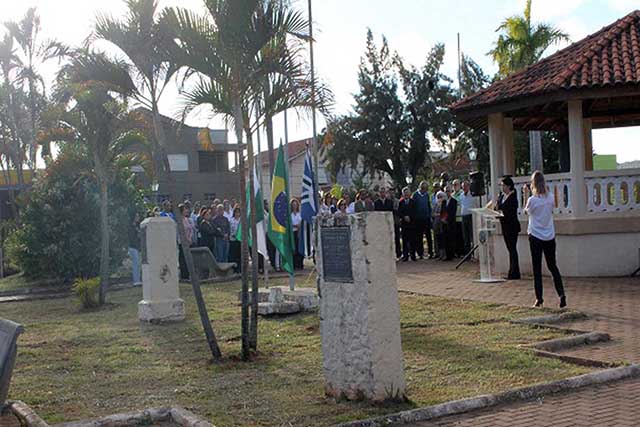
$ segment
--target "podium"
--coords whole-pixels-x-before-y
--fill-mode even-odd
[[[480,279],[473,282],[482,283],[495,283],[504,282],[505,280],[496,275],[495,260],[495,242],[497,226],[499,218],[503,216],[502,213],[486,208],[472,209],[476,242],[479,247],[480,275]]]

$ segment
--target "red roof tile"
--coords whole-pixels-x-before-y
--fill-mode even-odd
[[[304,152],[308,143],[311,146],[313,139],[311,138],[301,140],[295,141],[291,141],[287,144],[288,152],[288,158],[290,159]],[[261,158],[261,162],[264,168],[269,166],[269,150],[265,150],[260,153]],[[274,161],[276,157],[277,159],[278,146],[274,147]]]
[[[469,96],[451,106],[454,112],[473,110],[521,98],[546,94],[563,90],[588,89],[608,87],[627,84],[640,84],[640,11],[637,10],[595,33],[563,49],[536,63],[493,84],[487,88]]]

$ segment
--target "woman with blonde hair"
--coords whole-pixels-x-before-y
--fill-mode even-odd
[[[556,252],[555,231],[553,219],[553,211],[555,203],[553,195],[547,191],[544,175],[539,171],[535,171],[532,175],[530,187],[532,193],[527,202],[525,210],[529,215],[528,232],[534,278],[534,285],[536,300],[534,307],[543,307],[542,259],[543,253],[548,268],[552,275],[556,291],[560,299],[559,307],[564,308],[567,304],[561,275],[556,263]]]

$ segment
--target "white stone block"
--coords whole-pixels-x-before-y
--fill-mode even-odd
[[[405,383],[400,331],[400,315],[396,279],[393,218],[390,213],[374,212],[347,216],[347,225],[350,230],[350,243],[348,248],[331,248],[337,250],[350,251],[353,281],[325,281],[326,267],[323,263],[323,244],[319,244],[320,300],[322,349],[324,358],[325,388],[327,394],[338,398],[359,399],[363,398],[374,401],[405,398]]]
[[[178,277],[176,231],[176,224],[168,217],[146,218],[141,224],[142,234],[142,263],[143,299],[139,304],[139,320],[149,322],[180,321],[185,317],[184,302],[179,296]]]

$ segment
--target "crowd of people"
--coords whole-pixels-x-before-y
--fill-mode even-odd
[[[321,197],[320,214],[337,216],[372,211],[385,211],[394,213],[396,260],[404,262],[427,258],[448,261],[469,254],[473,246],[472,210],[479,207],[478,198],[471,194],[469,181],[456,179],[449,183],[443,181],[434,183],[430,191],[427,181],[422,181],[415,193],[408,187],[403,188],[399,199],[390,188],[380,187],[373,191],[363,189],[355,193],[353,201],[350,192],[344,192],[340,198],[328,191]],[[208,247],[218,262],[234,262],[239,267],[241,263],[241,243],[238,238],[242,212],[236,198],[216,200],[209,206],[203,206],[198,202],[186,201],[177,206],[181,215],[188,247]],[[567,304],[561,277],[555,259],[555,233],[553,225],[553,197],[547,193],[543,174],[535,172],[529,188],[532,194],[525,208],[529,217],[528,233],[533,266],[536,301],[534,305],[538,307],[543,305],[541,268],[543,255],[552,274],[562,309]],[[509,270],[505,280],[520,280],[520,275],[517,242],[521,228],[518,216],[518,204],[513,180],[508,175],[501,179],[500,194],[486,205],[501,212],[501,229],[509,257]],[[305,224],[302,220],[300,201],[295,198],[290,201],[291,224],[295,241],[293,257],[294,269],[304,269],[304,257],[312,251],[301,250]],[[141,218],[137,214],[129,226],[129,251],[133,265],[133,282],[141,285],[139,227]],[[176,220],[170,201],[164,200],[162,205],[148,212],[146,216],[164,216]],[[273,270],[280,271],[277,251],[267,237],[268,258]],[[181,279],[188,279],[189,275],[181,245],[179,245],[179,266]],[[259,255],[259,271],[264,270],[264,257]],[[264,200],[265,218],[268,218],[268,202]]]

